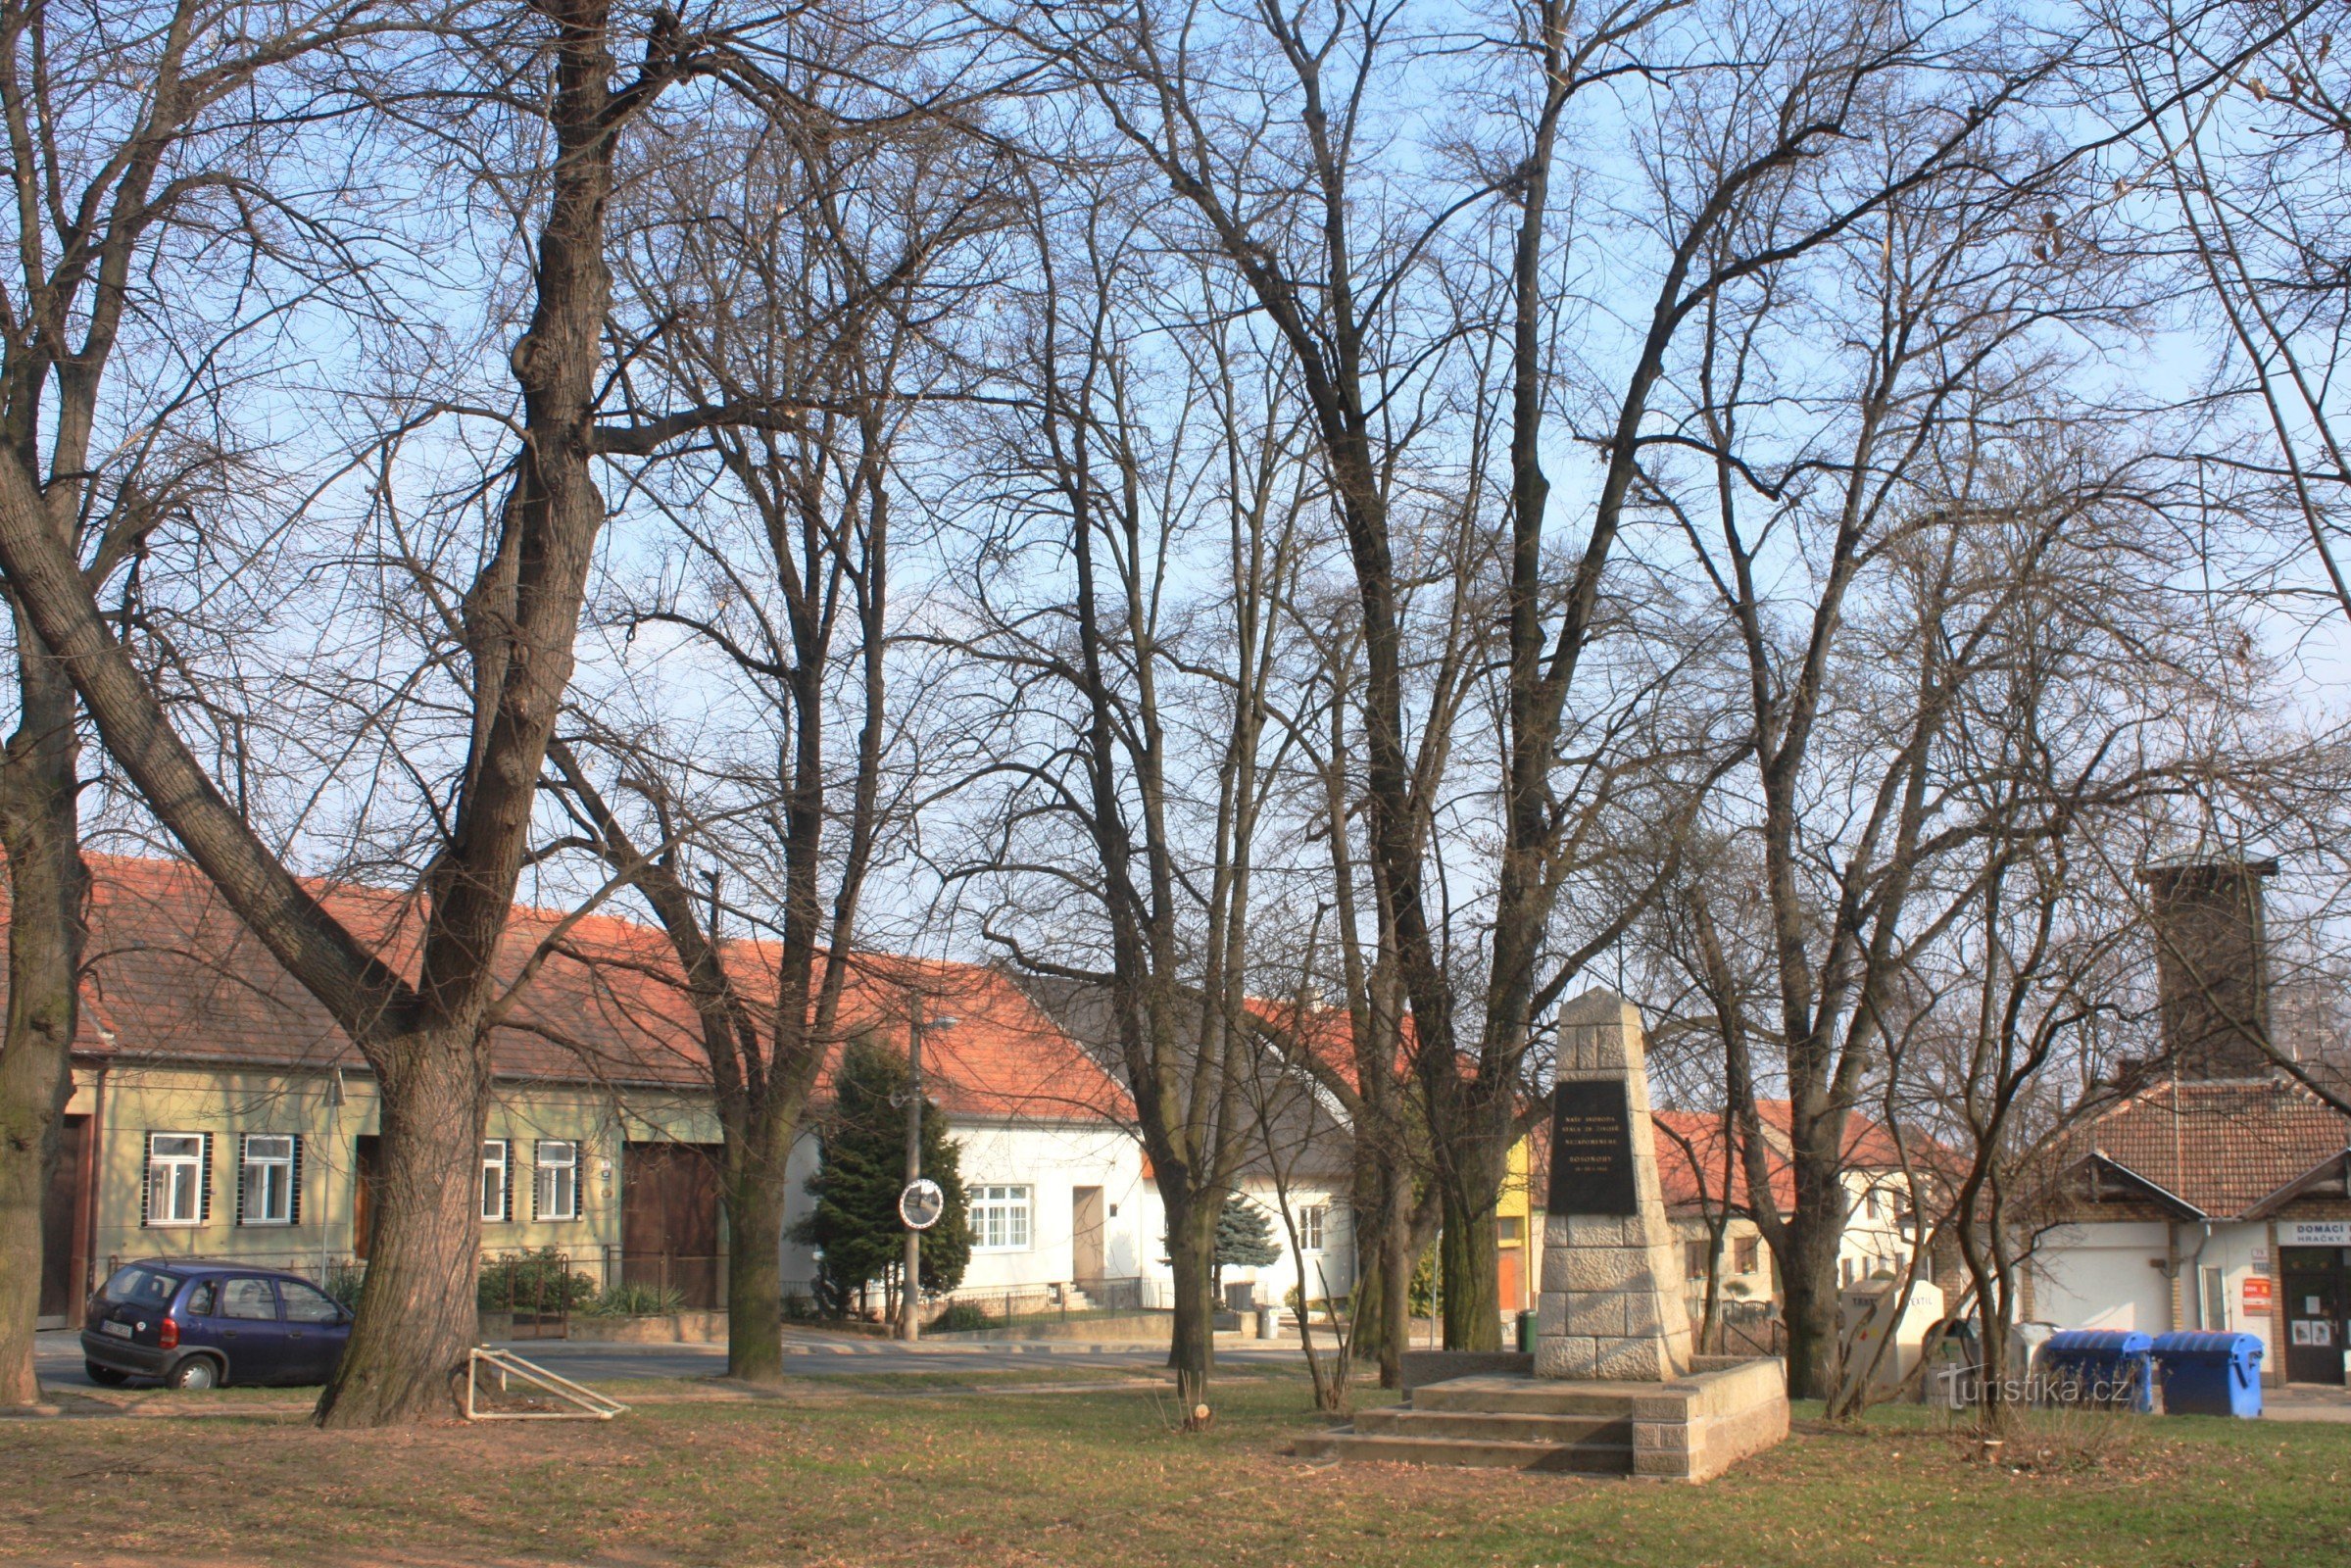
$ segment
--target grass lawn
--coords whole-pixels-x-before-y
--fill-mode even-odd
[[[1179,1436],[1166,1390],[1022,1375],[795,1381],[778,1397],[672,1403],[690,1385],[608,1386],[649,1401],[612,1424],[532,1423],[332,1437],[288,1420],[115,1418],[0,1422],[0,1557],[114,1564],[200,1561],[420,1564],[530,1561],[764,1564],[1378,1565],[1953,1564],[2315,1568],[2351,1562],[2351,1427],[2180,1419],[2134,1422],[2121,1444],[2060,1440],[2045,1460],[2012,1442],[2028,1471],[1988,1467],[1914,1410],[1884,1412],[1853,1432],[1808,1426],[1783,1446],[1705,1487],[1383,1466],[1317,1468],[1285,1456],[1290,1436],[1314,1424],[1300,1379],[1238,1376],[1218,1386],[1218,1422],[1206,1436]]]

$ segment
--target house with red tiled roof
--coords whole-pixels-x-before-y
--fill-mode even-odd
[[[1265,1212],[1280,1254],[1267,1263],[1228,1263],[1220,1272],[1230,1305],[1278,1306],[1288,1301],[1344,1298],[1353,1292],[1354,1239],[1347,1202],[1351,1180],[1351,1133],[1345,1108],[1316,1076],[1270,1048],[1250,1054],[1242,1063],[1237,1197]],[[1087,1051],[1103,1072],[1123,1085],[1128,1070],[1108,988],[1090,980],[1023,975],[1020,989]],[[1352,1076],[1345,1011],[1317,1009],[1300,1032],[1291,1004],[1254,1000],[1250,1007],[1291,1031],[1346,1079]],[[1173,1277],[1154,1252],[1149,1278]]]
[[[2351,1122],[2278,1067],[2271,1037],[2261,883],[2275,861],[2198,858],[2150,868],[2163,1050],[2157,1061],[2139,1064],[2052,1146],[2030,1204],[2026,1313],[2061,1327],[2163,1332],[2187,1329],[2251,1333],[2265,1342],[2265,1381],[2342,1384],[2351,1312]]]
[[[373,1078],[361,1055],[310,994],[289,978],[192,867],[171,860],[91,857],[90,939],[63,1147],[44,1215],[44,1316],[63,1319],[97,1276],[123,1257],[203,1254],[322,1274],[365,1263],[379,1115]],[[518,980],[535,954],[544,958],[491,1040],[495,1081],[479,1178],[484,1250],[491,1255],[553,1248],[598,1284],[663,1284],[699,1307],[722,1302],[725,1241],[715,1177],[718,1131],[702,1044],[667,943],[659,931],[618,915],[517,908],[502,963]],[[1159,1225],[1119,1085],[1000,971],[986,966],[858,954],[845,995],[840,1035],[903,1044],[913,998],[927,1009],[925,1087],[955,1127],[976,1231],[968,1287],[990,1293],[1146,1276],[1159,1253]],[[416,920],[408,896],[367,886],[315,884],[322,903],[396,964],[414,962]],[[812,1127],[792,1156],[794,1202],[818,1159]],[[772,972],[772,954],[745,942],[740,973]],[[786,1280],[811,1279],[814,1261],[795,1248],[783,1259]]]

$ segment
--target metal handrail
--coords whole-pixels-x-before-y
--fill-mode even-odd
[[[475,1347],[468,1353],[465,1414],[466,1420],[542,1419],[564,1420],[594,1419],[610,1420],[629,1407],[510,1351],[489,1347]],[[476,1389],[480,1366],[486,1362],[499,1373],[501,1393],[506,1390],[508,1377],[519,1377],[576,1408],[566,1411],[494,1411],[477,1409]]]

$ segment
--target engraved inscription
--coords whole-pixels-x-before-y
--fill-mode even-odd
[[[1548,1204],[1550,1213],[1629,1216],[1639,1212],[1626,1084],[1619,1080],[1557,1083],[1555,1094]]]

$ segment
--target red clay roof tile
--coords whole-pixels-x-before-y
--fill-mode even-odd
[[[206,1062],[360,1069],[361,1055],[317,1001],[286,974],[192,866],[172,860],[92,856],[90,937],[77,1054]],[[926,1072],[932,1095],[951,1114],[996,1118],[1125,1119],[1131,1112],[1123,1092],[1000,970],[986,966],[860,953],[846,983],[836,1034],[843,1040],[866,1033],[903,1046],[908,998],[919,987],[931,1017],[955,1016],[956,1026],[925,1033]],[[497,1073],[514,1079],[695,1088],[710,1082],[702,1043],[667,939],[651,926],[600,911],[574,920],[492,1042]],[[418,924],[407,895],[368,887],[313,882],[312,889],[333,914],[400,966],[413,972]],[[518,906],[505,936],[500,965],[513,977],[564,917],[559,911]],[[764,943],[728,943],[729,962],[753,994],[773,998],[774,950]]]

